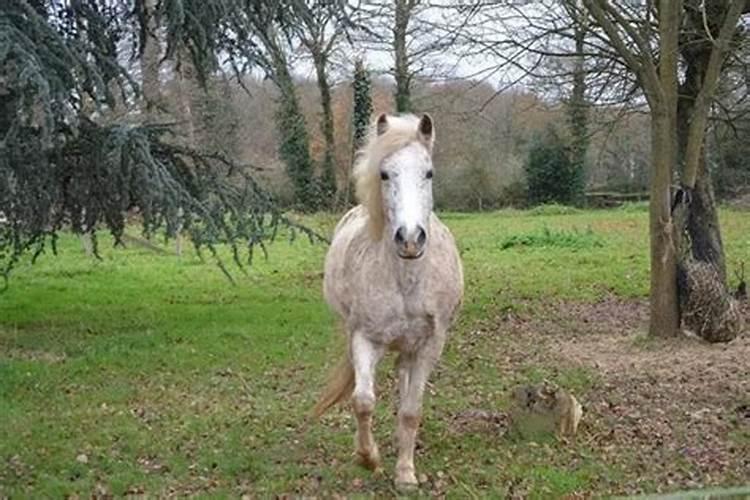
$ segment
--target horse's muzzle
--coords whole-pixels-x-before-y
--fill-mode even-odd
[[[409,233],[403,226],[398,228],[394,236],[394,241],[397,247],[398,256],[404,259],[418,259],[423,255],[427,238],[426,231],[420,225],[414,230]]]

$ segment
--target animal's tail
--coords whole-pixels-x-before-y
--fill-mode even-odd
[[[330,373],[328,382],[326,387],[312,411],[312,417],[317,418],[324,414],[327,410],[336,404],[343,401],[351,396],[355,386],[355,376],[353,367],[348,355],[344,354],[339,362]]]

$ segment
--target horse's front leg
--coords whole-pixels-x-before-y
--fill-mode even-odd
[[[375,470],[379,469],[380,459],[379,452],[372,433],[372,419],[375,406],[375,393],[374,388],[376,367],[384,352],[383,348],[372,343],[360,333],[354,332],[351,341],[351,357],[355,375],[355,386],[352,397],[352,404],[357,423],[357,431],[355,437],[355,443],[358,462],[368,469]]]
[[[416,443],[416,439],[421,417],[423,395],[427,381],[435,363],[439,358],[443,348],[444,338],[434,338],[415,354],[403,355],[399,358],[400,399],[397,425],[398,455],[395,472],[395,482],[397,487],[404,488],[410,488],[418,485],[414,463],[414,451]]]

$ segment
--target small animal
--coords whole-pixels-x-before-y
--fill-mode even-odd
[[[526,422],[530,420],[541,424],[536,427],[545,428],[554,432],[560,437],[573,437],[577,433],[577,429],[583,414],[582,406],[571,393],[545,380],[542,384],[518,386],[514,389],[512,395],[513,408],[511,412],[511,417],[514,427],[523,434],[523,428]]]

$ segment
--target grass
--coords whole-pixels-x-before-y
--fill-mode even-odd
[[[305,421],[336,350],[335,319],[321,298],[321,272],[325,246],[280,240],[270,246],[268,261],[258,257],[245,275],[234,269],[237,285],[231,285],[212,262],[202,262],[188,251],[180,258],[137,248],[115,249],[102,237],[102,260],[86,259],[76,238],[63,236],[58,257],[48,256],[17,268],[0,304],[0,497],[58,497],[101,493],[162,495],[179,494],[242,495],[361,493],[392,496],[390,476],[394,461],[389,370],[381,370],[384,401],[379,404],[377,434],[384,455],[386,474],[377,478],[357,468],[351,459],[352,424],[345,412],[334,412],[317,425]],[[450,415],[470,407],[502,408],[508,389],[517,384],[549,378],[581,392],[596,381],[597,374],[586,370],[531,366],[503,379],[497,375],[498,360],[490,353],[502,351],[503,336],[489,337],[494,349],[461,341],[509,312],[551,300],[593,301],[612,294],[627,298],[646,296],[648,284],[647,214],[641,210],[577,211],[541,210],[534,214],[512,211],[483,214],[446,214],[442,216],[459,240],[466,273],[466,303],[434,381],[427,401],[417,468],[428,476],[431,491],[462,497],[509,493],[510,485],[523,483],[527,496],[541,498],[591,490],[591,485],[617,481],[618,472],[590,456],[584,444],[577,447],[575,463],[557,460],[558,444],[538,446],[450,430]],[[726,209],[722,214],[730,271],[750,256],[750,217]],[[554,235],[595,235],[597,245],[524,245],[502,248],[502,242],[537,234],[541,226]],[[334,217],[312,219],[323,231],[333,228]]]
[[[504,250],[519,246],[530,247],[564,247],[577,250],[603,246],[603,242],[590,228],[584,232],[577,229],[570,231],[563,230],[557,231],[544,226],[541,230],[523,234],[517,234],[509,237],[500,242],[500,247]]]

